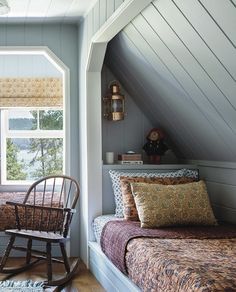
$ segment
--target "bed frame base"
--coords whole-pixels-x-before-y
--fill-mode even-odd
[[[103,287],[109,292],[115,292],[113,291],[121,292],[125,292],[129,291],[136,292],[140,292],[141,290],[127,277],[116,268],[108,259],[102,251],[98,243],[94,242],[89,242],[89,268],[93,274]]]

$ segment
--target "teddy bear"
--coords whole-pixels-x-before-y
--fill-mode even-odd
[[[164,140],[165,136],[162,130],[158,128],[155,128],[151,129],[146,137],[147,141],[143,147],[143,149],[146,153],[148,157],[150,165],[151,164],[159,164],[160,162],[161,156],[165,154],[165,153],[168,149],[168,147],[165,143]]]

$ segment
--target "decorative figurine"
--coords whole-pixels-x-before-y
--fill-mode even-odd
[[[146,138],[148,140],[143,147],[143,148],[147,155],[149,159],[149,163],[152,164],[159,164],[160,162],[161,156],[165,154],[165,153],[168,149],[168,147],[165,143],[164,140],[165,136],[162,130],[158,128],[153,128],[148,134]]]

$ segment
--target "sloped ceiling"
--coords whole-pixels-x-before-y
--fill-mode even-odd
[[[173,149],[179,158],[208,160],[231,161],[236,161],[236,54],[235,46],[236,38],[235,28],[236,22],[236,0],[158,0],[153,2],[139,15],[118,35],[109,43],[105,63],[113,72],[153,124],[164,129],[170,139]]]

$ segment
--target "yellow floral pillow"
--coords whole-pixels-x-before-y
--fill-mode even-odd
[[[147,228],[171,226],[184,225],[217,225],[217,222],[213,213],[208,196],[206,186],[204,181],[198,181],[200,182],[187,183],[189,184],[171,185],[152,184],[144,183],[131,183],[131,187],[138,213],[141,223],[141,227]]]

